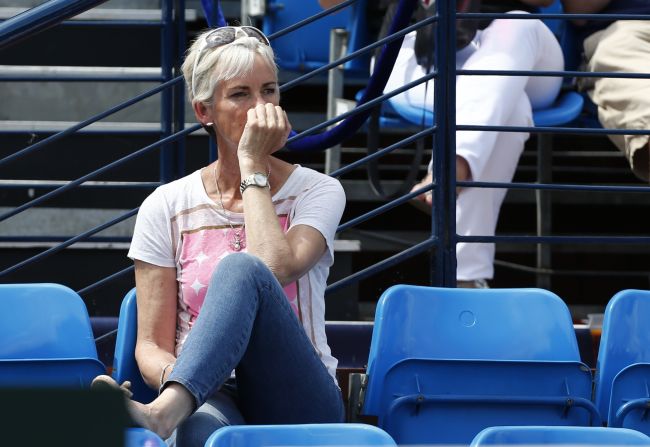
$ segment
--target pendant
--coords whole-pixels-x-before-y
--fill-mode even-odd
[[[242,250],[245,246],[245,241],[244,241],[239,233],[233,232],[234,234],[233,239],[231,242],[231,247],[234,251],[238,251]]]

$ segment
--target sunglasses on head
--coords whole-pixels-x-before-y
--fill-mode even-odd
[[[261,43],[270,47],[270,42],[263,32],[256,28],[251,26],[224,26],[207,33],[200,43],[194,63],[192,73],[192,90],[193,96],[196,96],[195,87],[195,73],[202,55],[205,50],[233,43],[237,38],[246,36],[255,38]]]

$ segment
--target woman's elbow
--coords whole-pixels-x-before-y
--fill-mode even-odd
[[[285,263],[280,262],[274,265],[268,265],[269,268],[282,287],[284,287],[293,282],[299,278],[299,273],[288,267]]]

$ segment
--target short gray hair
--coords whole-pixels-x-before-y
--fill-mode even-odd
[[[232,79],[246,74],[252,71],[256,54],[260,55],[277,76],[278,71],[272,48],[254,37],[244,36],[236,38],[232,43],[212,48],[204,48],[199,55],[202,40],[214,29],[210,29],[202,33],[193,43],[188,50],[184,63],[181,67],[187,88],[189,101],[193,104],[197,102],[210,102],[216,85],[221,81]],[[200,58],[193,78],[194,61],[198,56]],[[196,85],[192,86],[192,78]]]

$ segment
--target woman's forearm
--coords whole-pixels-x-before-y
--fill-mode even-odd
[[[142,376],[146,384],[153,389],[158,389],[171,372],[176,359],[171,353],[152,344],[146,342],[138,344],[136,351],[136,356],[138,359],[138,365]]]

